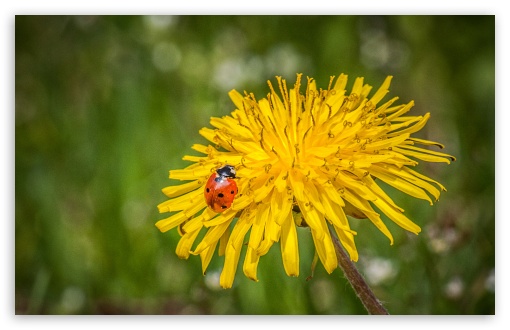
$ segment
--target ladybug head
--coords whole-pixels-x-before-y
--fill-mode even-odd
[[[216,170],[217,174],[221,176],[231,178],[235,178],[236,176],[236,171],[234,167],[230,165],[226,165]]]

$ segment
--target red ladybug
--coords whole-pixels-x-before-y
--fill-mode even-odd
[[[238,191],[237,185],[234,179],[236,178],[236,172],[234,167],[230,165],[226,165],[216,170],[217,171],[211,175],[206,184],[204,192],[204,196],[207,204],[211,209],[218,213],[222,212],[227,209],[230,208]]]

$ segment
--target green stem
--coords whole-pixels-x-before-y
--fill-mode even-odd
[[[339,266],[341,268],[352,287],[370,315],[389,315],[388,311],[383,307],[381,303],[374,294],[347,254],[342,247],[338,239],[335,235],[331,234],[335,248]]]

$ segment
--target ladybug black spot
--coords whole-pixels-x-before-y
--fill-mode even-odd
[[[206,188],[206,192],[209,193],[210,192],[210,188]]]
[[[228,207],[226,205],[222,205],[221,207],[222,209],[226,209]]]
[[[219,198],[223,198],[224,196],[224,194],[223,193],[219,193],[218,196]]]
[[[235,192],[233,190],[229,193],[234,194]]]

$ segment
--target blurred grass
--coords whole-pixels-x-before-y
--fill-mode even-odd
[[[260,98],[267,94],[267,80],[279,74],[293,82],[298,71],[315,78],[319,86],[326,87],[331,75],[349,74],[349,88],[356,76],[364,76],[369,85],[378,86],[388,74],[394,76],[390,93],[404,102],[415,99],[414,115],[431,112],[432,118],[419,136],[444,143],[446,152],[458,157],[454,164],[420,164],[419,170],[444,184],[448,190],[433,207],[388,188],[389,194],[424,231],[417,237],[386,221],[396,240],[393,246],[368,222],[352,219],[361,260],[357,264],[391,314],[495,314],[494,270],[495,266],[495,16],[15,16],[15,307],[18,314],[366,314],[339,270],[328,276],[319,263],[313,279],[307,282],[314,249],[306,229],[300,230],[301,276],[289,279],[283,269],[278,244],[260,262],[258,284],[247,279],[239,269],[233,290],[219,290],[217,282],[223,259],[215,256],[204,278],[198,257],[180,261],[174,252],[179,237],[175,231],[161,234],[153,224],[162,217],[155,206],[166,199],[160,189],[175,183],[168,179],[168,170],[187,165],[181,159],[194,143],[205,143],[197,131],[208,124],[210,117],[228,115],[234,108],[227,94],[230,89],[251,91]]]

